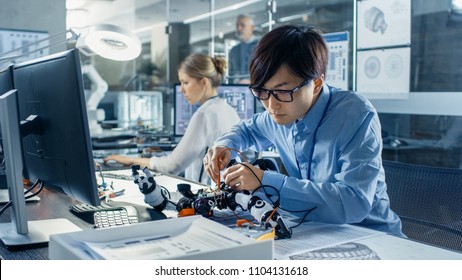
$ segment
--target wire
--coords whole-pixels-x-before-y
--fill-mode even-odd
[[[177,203],[175,203],[175,202],[171,200],[167,200],[167,201],[176,207],[177,207]]]
[[[39,184],[39,188],[38,191],[27,196],[25,196],[25,199],[28,199],[38,195],[43,189],[44,187],[44,182],[40,180],[37,179],[35,183],[28,189],[25,191],[25,195],[26,194],[30,192],[35,188],[37,184]]]
[[[43,190],[43,181],[37,179],[34,184],[25,191],[24,190],[24,195],[25,195],[30,192],[39,184],[40,184],[40,187],[38,191],[27,196],[25,196],[25,199],[28,199],[37,195]],[[9,200],[0,210],[0,215],[2,215],[6,209],[8,209],[12,204],[12,200]]]
[[[248,160],[246,156],[239,150],[234,148],[226,148],[218,154],[217,158],[216,158],[218,168],[220,165],[220,157],[223,152],[230,151],[234,151],[241,155],[245,162],[248,162]],[[216,181],[218,188],[218,190],[221,190],[221,185],[220,187],[221,179],[221,174],[219,171],[217,175]]]
[[[306,216],[318,207],[316,206],[312,208],[304,211],[306,211],[306,212],[301,220],[297,225],[290,227],[291,230],[296,227],[300,226],[304,221],[305,223]],[[296,211],[299,212],[303,212],[301,211]],[[288,212],[290,211],[286,210],[284,211],[288,211]]]
[[[296,225],[289,228],[292,229],[299,226],[304,222],[308,214],[315,210],[317,206],[307,209],[303,210],[292,210],[286,209],[280,206],[280,192],[275,187],[268,185],[263,185],[253,191],[255,192],[260,189],[264,192],[267,199],[272,203],[274,208],[276,209],[278,208],[287,212],[294,213],[306,212],[299,223]],[[266,190],[266,188],[270,188],[274,190],[277,194],[277,198],[278,197],[276,201],[271,200],[271,194],[269,194]],[[269,216],[272,217],[273,213]]]
[[[261,180],[260,180],[254,171],[248,166],[243,163],[237,163],[239,164],[243,166],[244,166],[250,170],[258,181],[259,182],[259,186],[263,185],[262,184]]]
[[[260,185],[250,194],[254,195],[253,194],[260,189],[262,190],[266,197],[273,205],[274,209],[269,216],[266,222],[268,222],[276,212],[278,208],[287,212],[294,213],[307,212],[303,216],[299,223],[289,228],[292,232],[292,229],[301,225],[305,220],[308,214],[315,210],[317,206],[304,210],[290,210],[280,207],[280,191],[274,187],[269,185],[262,185],[261,181],[253,170],[247,165],[241,162],[242,163],[236,163],[244,166],[250,170],[258,181]],[[217,165],[219,165],[219,160],[221,153],[226,151],[231,150],[235,151],[242,155],[246,162],[248,162],[244,154],[240,151],[236,149],[232,148],[227,148],[221,152],[217,158]],[[273,201],[271,197],[274,196],[267,192],[266,188],[271,188],[276,192],[277,200]],[[220,172],[217,177],[217,182],[221,182]],[[218,187],[218,190],[220,190],[220,185],[221,184],[217,183]],[[232,212],[238,217],[239,217],[234,211]]]
[[[273,205],[273,207],[279,207],[280,203],[280,193],[275,187],[268,185],[261,185],[261,186],[255,189],[252,194],[261,189],[265,195],[265,196]],[[266,188],[268,188],[273,189],[276,193],[277,200],[275,201],[273,201],[271,197],[272,195],[267,192]]]

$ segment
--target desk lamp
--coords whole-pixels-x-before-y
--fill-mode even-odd
[[[97,24],[81,28],[71,28],[67,30],[33,42],[12,50],[0,54],[0,61],[8,60],[9,61],[14,61],[14,59],[26,56],[54,46],[60,45],[72,41],[76,41],[75,48],[79,49],[84,54],[88,56],[95,54],[111,60],[122,61],[127,61],[138,57],[141,51],[141,44],[138,38],[130,31],[114,25],[108,24]],[[52,40],[60,36],[69,34],[70,37],[60,41],[28,51],[29,48],[35,45]]]
[[[133,59],[139,55],[141,48],[139,39],[128,31],[112,25],[103,24],[90,27],[79,33],[72,29],[67,30],[61,35],[69,33],[77,40],[75,48],[82,52],[89,54],[97,54],[106,58],[121,61]],[[14,193],[10,193],[9,198],[13,201],[12,206],[16,207],[13,215],[17,230],[6,230],[6,239],[1,240],[21,245],[32,244],[37,244],[47,240],[51,229],[71,230],[75,230],[75,225],[67,221],[60,220],[55,224],[55,220],[50,220],[50,222],[41,223],[37,222],[32,225],[28,224],[27,217],[25,210],[24,192],[22,188],[17,188]],[[19,130],[8,127],[9,123],[19,123],[19,120],[15,122],[11,122],[11,116],[18,116],[17,107],[16,90],[12,90],[7,93],[1,92],[0,113],[0,120],[6,120],[2,124],[4,140],[14,134],[17,140],[22,138]],[[66,39],[56,44],[48,44],[48,40],[60,35],[53,35],[47,38],[39,40],[16,49],[0,54],[0,62],[7,60],[9,62],[27,55],[58,44],[66,43],[70,39]],[[17,163],[17,156],[22,150],[14,145],[20,143],[21,141],[4,142],[6,147],[10,147],[4,151],[12,153],[7,158],[13,162],[10,169],[16,182],[8,183],[12,186],[22,186],[21,172],[17,170],[22,170],[22,164]],[[37,49],[29,51],[31,45],[39,44],[41,42],[47,42],[47,46],[43,46]],[[10,228],[10,223],[5,226]]]
[[[75,47],[82,53],[87,56],[98,55],[107,59],[118,61],[128,61],[138,57],[141,51],[141,44],[137,36],[127,30],[111,24],[99,24],[80,28],[71,28],[63,32],[41,39],[6,52],[0,55],[0,62],[5,61],[13,61],[18,58],[22,58],[31,54],[36,53],[51,47],[63,44],[70,41],[76,41]],[[107,90],[108,86],[90,63],[89,65],[82,65],[83,74],[87,75],[91,82],[95,85],[89,95],[86,96],[90,132],[92,135],[101,133],[102,129],[98,122],[104,119],[104,111],[96,109]],[[52,43],[48,43],[63,35],[70,35],[70,37],[63,40]],[[46,42],[47,46],[39,46],[41,44]],[[36,49],[32,47],[38,46]]]

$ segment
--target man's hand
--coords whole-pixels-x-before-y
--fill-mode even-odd
[[[209,148],[203,160],[204,169],[208,174],[211,179],[218,184],[221,182],[216,182],[217,178],[222,170],[228,165],[231,159],[231,151],[227,147],[221,146],[214,146]]]
[[[237,191],[248,190],[253,191],[259,187],[261,183],[263,177],[264,171],[246,162],[247,163],[240,163],[233,165],[228,168],[223,172],[223,176],[225,184],[229,186],[233,189]]]

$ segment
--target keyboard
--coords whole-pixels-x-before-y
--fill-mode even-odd
[[[112,161],[107,161],[109,162],[104,162],[100,163],[100,165],[103,171],[114,171],[121,170],[130,169],[130,166],[124,165],[120,163]]]
[[[100,206],[95,206],[83,203],[79,204],[75,204],[70,208],[70,212],[88,223],[93,224],[95,228],[101,228],[119,226],[154,220],[166,219],[167,217],[160,211],[156,210],[151,207],[128,203],[128,202],[111,201],[109,202],[102,202]]]
[[[139,222],[136,208],[132,206],[126,206],[119,209],[115,209],[108,211],[96,211],[94,214],[94,224],[96,228],[108,227],[117,226],[135,223]]]

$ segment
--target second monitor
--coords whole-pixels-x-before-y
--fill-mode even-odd
[[[219,96],[227,101],[237,112],[241,120],[251,119],[255,112],[255,98],[250,94],[248,85],[242,84],[222,84],[216,89]],[[198,109],[200,105],[190,105],[184,97],[179,84],[174,85],[175,98],[174,111],[174,132],[175,136],[183,136],[193,113]]]

